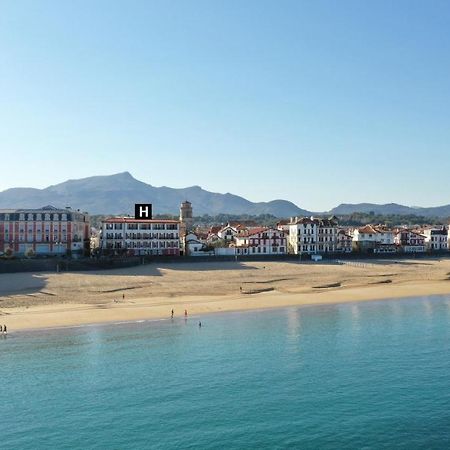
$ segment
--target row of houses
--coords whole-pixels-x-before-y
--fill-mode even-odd
[[[344,254],[353,252],[360,253],[384,254],[389,253],[415,253],[447,251],[449,247],[447,226],[410,229],[406,227],[389,228],[382,225],[367,225],[363,227],[353,228],[340,226],[336,217],[327,218],[301,217],[295,217],[290,220],[278,223],[276,227],[255,227],[238,224],[228,224],[222,227],[212,227],[207,232],[200,230],[189,233],[185,236],[184,246],[186,253],[192,256],[200,256],[205,254],[228,255],[277,255],[288,254],[299,255]]]
[[[402,252],[407,253],[440,252],[449,250],[448,228],[444,226],[409,229],[405,227],[389,228],[383,225],[369,225],[353,228],[339,226],[338,218],[296,217],[280,222],[275,227],[262,227],[252,222],[231,223],[207,228],[193,228],[192,217],[192,205],[186,201],[181,204],[179,220],[159,219],[137,219],[129,217],[110,217],[102,221],[101,228],[93,240],[88,213],[68,208],[61,209],[50,206],[37,209],[18,209],[0,210],[0,254],[30,255],[89,255],[94,249],[104,254],[116,255],[195,256],[215,255],[220,256],[254,256],[343,254],[351,252],[381,254]]]

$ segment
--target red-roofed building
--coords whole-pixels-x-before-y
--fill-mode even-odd
[[[254,228],[235,236],[235,246],[237,251],[240,249],[248,248],[248,255],[282,255],[287,253],[287,244],[285,235],[283,231],[272,228],[262,227]]]
[[[336,251],[340,253],[348,253],[352,252],[352,241],[353,237],[350,233],[350,232],[344,229],[340,229],[337,233]]]
[[[421,253],[425,252],[425,235],[422,235],[419,231],[410,230],[406,228],[401,228],[397,230],[394,238],[394,242],[398,247],[400,251],[407,253]]]
[[[367,225],[355,229],[353,233],[353,249],[358,252],[369,253],[395,253],[397,250],[394,240],[395,232],[382,225]]]

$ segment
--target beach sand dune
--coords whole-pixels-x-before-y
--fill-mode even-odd
[[[450,259],[434,259],[421,261],[409,260],[394,261],[385,260],[353,262],[347,264],[327,263],[267,262],[209,262],[152,264],[117,270],[68,273],[30,273],[0,274],[0,313],[7,317],[10,329],[47,327],[121,320],[132,320],[168,317],[173,307],[177,316],[182,316],[187,308],[190,314],[234,310],[279,307],[293,305],[330,303],[421,295],[444,294],[450,293]]]

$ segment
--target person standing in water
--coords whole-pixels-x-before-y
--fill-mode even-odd
[[[7,326],[5,325],[3,325],[3,334],[5,334],[6,336],[7,332]]]
[[[202,324],[200,320],[199,322],[199,328],[203,327],[202,326]]]

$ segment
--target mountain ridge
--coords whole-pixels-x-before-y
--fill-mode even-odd
[[[70,206],[94,214],[133,214],[134,203],[152,203],[154,214],[178,214],[180,203],[188,199],[193,205],[194,215],[215,215],[219,214],[250,215],[270,214],[277,217],[306,216],[323,214],[334,215],[346,215],[356,213],[364,213],[406,215],[416,215],[428,217],[450,217],[450,205],[431,207],[412,207],[394,203],[381,204],[365,203],[342,203],[329,211],[313,213],[298,206],[288,200],[276,199],[265,202],[252,202],[240,196],[228,192],[224,194],[205,190],[196,184],[185,188],[173,188],[166,186],[156,187],[136,179],[127,171],[111,175],[101,175],[69,180],[40,189],[28,187],[10,188],[0,192],[0,208],[37,208],[50,204],[60,207]]]
[[[156,187],[136,179],[128,172],[123,172],[116,174],[95,176],[78,179],[72,179],[40,189],[26,187],[11,188],[0,192],[0,208],[37,208],[49,203],[59,207],[69,206],[94,214],[130,214],[134,212],[134,203],[152,203],[154,214],[178,214],[180,203],[186,200],[192,201],[195,215],[209,214],[213,215],[224,213],[240,215],[245,214],[255,215],[264,214],[271,214],[278,217],[283,217],[293,215],[309,215],[309,212],[300,208],[291,202],[284,200],[274,200],[267,202],[252,202],[240,196],[230,193],[223,194],[207,191],[196,185],[184,188]]]

